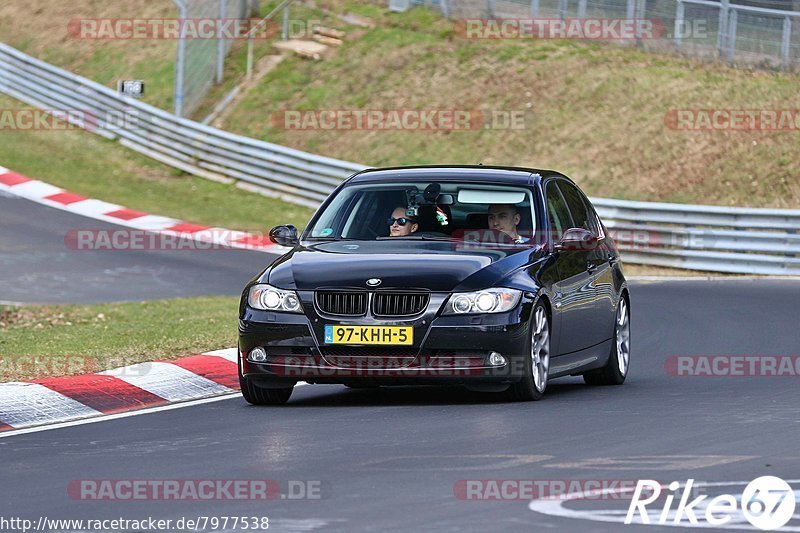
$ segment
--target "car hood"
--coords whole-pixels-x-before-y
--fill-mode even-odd
[[[422,288],[437,292],[480,290],[492,286],[511,272],[533,261],[540,251],[529,248],[512,248],[474,252],[455,251],[450,243],[405,241],[401,243],[370,242],[364,243],[332,242],[307,246],[299,246],[280,258],[262,274],[259,281],[284,289],[310,290],[336,287],[369,288],[365,281],[374,278],[382,280],[378,288]]]

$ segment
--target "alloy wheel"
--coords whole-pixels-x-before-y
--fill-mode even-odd
[[[619,373],[624,377],[627,373],[630,356],[630,319],[626,300],[622,298],[619,303],[616,320],[616,343]]]
[[[549,369],[550,353],[549,340],[550,342],[549,324],[545,310],[542,306],[536,308],[534,324],[534,329],[531,346],[531,369],[533,376],[534,385],[539,393],[544,392],[547,385]]]

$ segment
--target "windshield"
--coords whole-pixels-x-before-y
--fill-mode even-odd
[[[475,240],[502,245],[518,245],[530,243],[535,230],[531,193],[526,188],[489,184],[420,181],[388,184],[357,184],[342,189],[320,215],[305,235],[306,240],[314,241],[341,240],[373,241],[378,240]]]

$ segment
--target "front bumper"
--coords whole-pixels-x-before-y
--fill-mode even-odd
[[[267,312],[245,307],[239,322],[239,361],[242,374],[263,386],[279,386],[301,381],[312,383],[361,383],[396,384],[471,383],[480,382],[509,383],[518,381],[523,374],[525,358],[529,357],[529,323],[534,301],[533,295],[525,293],[516,308],[509,312],[483,315],[441,316],[440,311],[448,294],[432,294],[428,307],[421,315],[403,320],[378,319],[370,316],[346,319],[322,315],[313,304],[313,292],[300,292],[304,314]],[[323,343],[325,325],[374,325],[413,326],[415,342],[410,346],[386,346],[332,345]],[[264,348],[268,356],[265,363],[253,363],[246,356],[256,347]],[[506,359],[506,365],[489,364],[489,355],[495,351]]]

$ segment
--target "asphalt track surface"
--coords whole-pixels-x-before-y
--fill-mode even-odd
[[[207,295],[238,295],[247,282],[270,262],[273,256],[259,252],[233,249],[164,251],[86,251],[70,249],[64,241],[69,230],[129,229],[45,206],[6,194],[0,195],[0,302],[41,303],[87,303],[142,300]]]
[[[0,486],[4,487],[0,515],[30,518],[141,518],[174,519],[196,516],[269,516],[272,531],[574,531],[667,530],[660,526],[629,526],[544,514],[530,510],[527,501],[479,501],[458,499],[453,489],[460,480],[634,480],[645,478],[664,481],[745,482],[763,475],[800,479],[798,377],[676,377],[664,370],[669,355],[794,355],[798,354],[797,306],[800,284],[790,281],[687,281],[631,284],[634,348],[630,378],[622,387],[590,388],[575,378],[552,382],[543,401],[532,403],[500,403],[488,396],[454,388],[411,387],[351,391],[340,386],[298,386],[288,406],[252,408],[238,396],[222,401],[115,420],[0,438]],[[81,501],[66,494],[70,480],[264,479],[320,482],[320,499],[255,501]],[[611,501],[588,505],[602,509],[627,509],[627,504]]]
[[[221,401],[83,425],[0,438],[1,518],[93,519],[269,516],[272,531],[493,531],[572,531],[667,530],[657,526],[630,526],[540,513],[529,509],[529,500],[477,501],[457,497],[463,480],[633,480],[648,478],[664,481],[745,482],[763,475],[800,479],[798,377],[677,377],[664,368],[671,355],[798,355],[797,303],[800,299],[800,282],[781,280],[631,282],[634,348],[630,378],[623,387],[591,388],[576,378],[553,381],[543,402],[502,404],[490,396],[453,388],[408,387],[353,391],[340,386],[299,386],[286,407],[251,407],[237,395]],[[270,257],[245,251],[189,252],[75,252],[67,249],[62,238],[68,229],[112,226],[19,199],[0,197],[0,300],[67,302],[130,300],[202,294],[238,294],[244,284]],[[319,482],[319,499],[255,501],[82,501],[67,494],[70,480],[222,480],[275,479],[285,491],[288,481]],[[581,508],[620,512],[627,508],[627,500],[591,502]],[[727,492],[741,494],[742,484]]]

